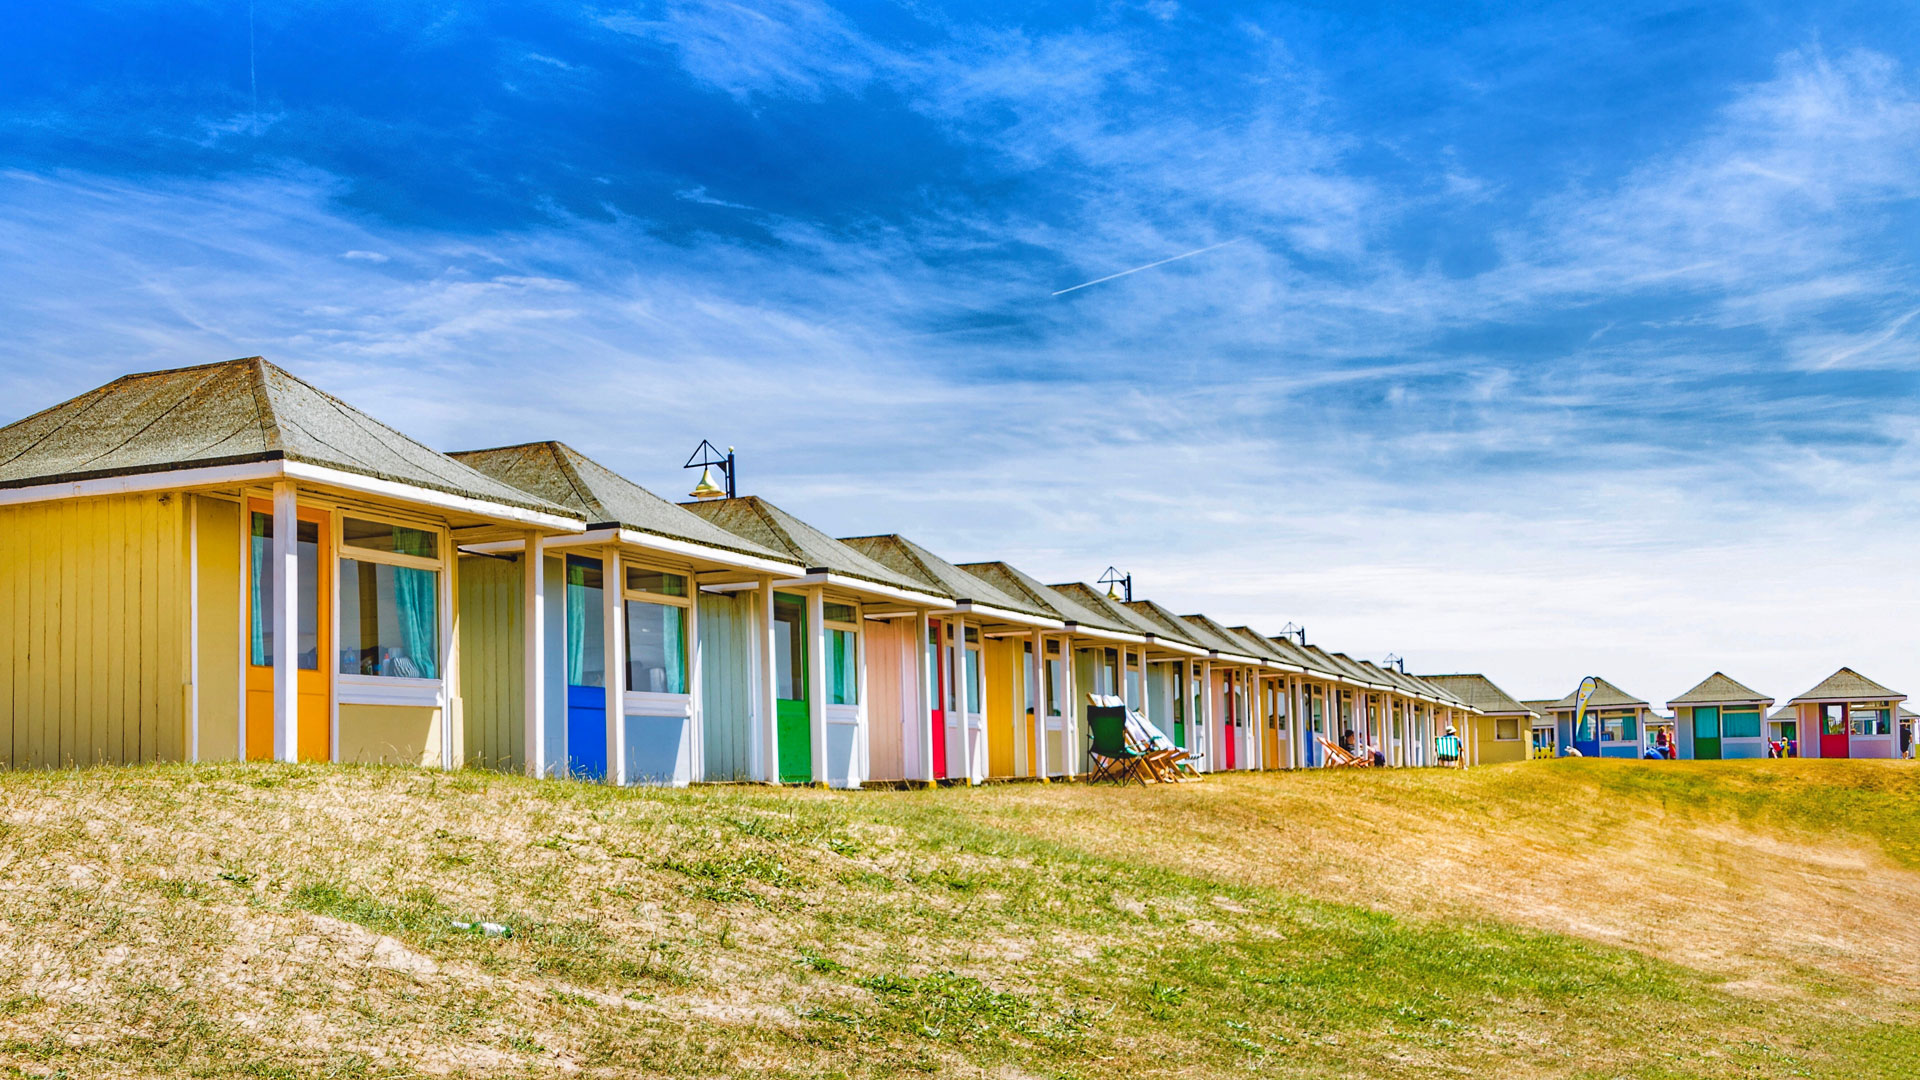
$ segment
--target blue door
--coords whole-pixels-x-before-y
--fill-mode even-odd
[[[568,774],[577,778],[600,780],[607,775],[607,745],[604,632],[604,588],[601,561],[569,555],[566,562],[567,698],[566,737]]]
[[[1570,744],[1584,757],[1599,757],[1601,752],[1600,745],[1599,720],[1595,710],[1590,709],[1574,724]]]

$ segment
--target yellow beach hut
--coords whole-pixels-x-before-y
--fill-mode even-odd
[[[763,779],[767,706],[752,692],[769,681],[755,603],[765,586],[803,573],[798,563],[722,529],[634,483],[562,442],[544,441],[450,455],[477,470],[583,517],[585,533],[532,544],[541,573],[527,573],[528,538],[464,544],[460,577],[466,651],[475,660],[462,669],[469,746],[495,767],[613,782],[682,785],[698,781]],[[530,690],[513,656],[530,639],[538,639],[544,661]],[[526,722],[528,699],[540,702],[533,725]]]
[[[1422,680],[1446,692],[1464,705],[1478,711],[1484,722],[1474,722],[1471,731],[1473,749],[1471,760],[1488,763],[1528,760],[1532,755],[1534,721],[1540,716],[1533,708],[1513,697],[1484,675],[1477,673],[1421,675]]]
[[[1046,707],[1039,729],[1029,732],[1030,759],[1041,776],[1076,776],[1091,769],[1087,741],[1087,694],[1122,694],[1120,657],[1146,644],[1146,637],[1128,624],[1046,585],[1006,562],[961,563],[959,568],[1007,593],[1038,604],[1063,624],[1063,632],[1044,641],[1046,670],[1039,687],[1045,691]]]
[[[969,782],[1034,775],[1028,729],[1037,701],[1047,697],[1036,681],[1035,656],[1045,655],[1045,635],[1064,630],[1065,622],[1034,598],[1003,590],[898,535],[843,538],[842,543],[908,578],[954,597],[954,611],[930,619],[925,645],[936,654],[928,667],[935,688],[933,716],[924,717],[921,709],[894,708],[883,714],[876,704],[870,724],[870,769],[874,779],[908,779],[907,759],[918,758],[917,774]],[[870,648],[870,664],[888,663],[881,647]],[[905,641],[902,648],[917,651],[917,643]]]
[[[1676,749],[1680,758],[1698,760],[1760,758],[1768,756],[1764,719],[1775,700],[1732,679],[1721,672],[1715,672],[1690,690],[1667,703],[1674,712]]]
[[[856,788],[865,781],[870,757],[868,693],[878,689],[890,714],[900,708],[925,709],[928,703],[927,649],[896,649],[902,632],[913,642],[927,641],[929,615],[953,610],[955,599],[942,590],[898,573],[757,496],[741,496],[682,505],[711,523],[804,568],[804,574],[761,585],[763,610],[772,613],[770,654],[774,659],[768,760],[777,763],[776,779]],[[876,644],[894,661],[869,665],[865,653]],[[909,690],[903,663],[910,658],[915,665]]]
[[[578,534],[585,522],[565,508],[507,485],[426,447],[258,357],[125,377],[0,429],[0,749],[9,766],[42,766],[168,760],[378,761],[452,767],[465,761],[456,547],[477,539]]]
[[[1845,667],[1788,703],[1795,710],[1799,756],[1825,758],[1893,758],[1901,755],[1895,712],[1907,697]]]

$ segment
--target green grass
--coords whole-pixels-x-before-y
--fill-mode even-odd
[[[748,789],[625,791],[480,774],[349,767],[205,766],[0,775],[0,1075],[738,1075],[1276,1076],[1863,1077],[1910,1075],[1920,1040],[1908,998],[1862,995],[1842,978],[1827,1000],[1806,987],[1780,998],[1729,993],[1722,974],[1488,917],[1382,911],[1361,885],[1349,903],[1270,886],[1231,869],[1178,869],[1168,842],[1263,791],[1331,798],[1324,777],[1237,778],[1161,792],[1016,788],[856,794]],[[1827,814],[1887,811],[1894,825],[1865,829],[1899,853],[1908,772],[1843,795],[1797,774],[1777,780],[1590,768],[1560,776],[1522,768],[1451,784],[1409,774],[1378,778],[1370,794],[1511,812],[1548,783],[1571,783],[1613,807],[1673,804],[1765,828],[1816,829]],[[1096,841],[1117,800],[1131,806],[1132,845]]]

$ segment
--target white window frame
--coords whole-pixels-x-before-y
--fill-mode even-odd
[[[348,503],[336,503],[330,506],[335,581],[332,596],[334,634],[332,665],[338,704],[445,707],[445,675],[452,657],[451,562],[455,554],[447,527],[406,513]],[[439,678],[418,678],[339,672],[339,654],[344,646],[344,628],[340,606],[344,571],[339,564],[349,560],[432,571],[435,575],[438,622],[437,663]],[[414,529],[435,535],[437,557],[429,558],[351,546],[344,539],[344,523],[349,516],[362,520]]]
[[[627,615],[625,603],[630,600],[680,608],[686,613],[683,621],[684,637],[682,644],[683,682],[689,689],[682,693],[635,690],[629,682],[623,681],[623,703],[630,715],[661,716],[684,716],[690,714],[695,674],[694,655],[697,629],[694,600],[697,589],[694,572],[689,568],[636,557],[623,550],[621,557],[620,618],[624,621]],[[686,595],[676,596],[630,587],[628,583],[633,571],[670,574],[681,578]],[[623,635],[623,647],[629,654],[620,658],[630,679],[633,636],[630,627]]]

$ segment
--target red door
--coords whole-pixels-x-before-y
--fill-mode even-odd
[[[948,665],[943,623],[939,620],[929,620],[929,638],[927,645],[932,685],[931,718],[929,737],[931,741],[934,779],[947,778],[947,736],[946,727],[947,673]]]
[[[1224,761],[1226,770],[1236,769],[1236,735],[1235,695],[1233,681],[1230,675],[1222,684],[1224,749]]]
[[[1820,704],[1820,757],[1825,758],[1849,758],[1848,718],[1846,705],[1836,703]]]

